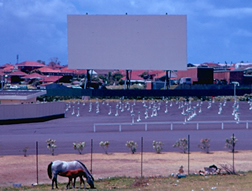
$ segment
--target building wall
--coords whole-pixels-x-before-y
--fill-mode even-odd
[[[193,83],[198,81],[197,73],[197,69],[196,67],[194,68],[187,68],[187,70],[178,70],[177,73],[177,78],[179,79],[185,77],[191,77],[192,84]]]
[[[39,102],[41,103],[27,104],[0,105],[0,120],[5,120],[33,118],[38,118],[43,117],[57,115],[66,113],[65,112],[65,102],[51,102],[45,103]]]
[[[243,71],[230,71],[230,82],[235,81],[240,82],[238,83],[243,84],[243,77],[244,79]]]
[[[222,80],[225,79],[229,85],[230,81],[230,71],[224,71],[222,72],[214,72],[214,79]]]
[[[0,100],[0,104],[3,105],[18,104],[29,104],[36,103],[36,97],[33,98],[25,100],[18,100],[8,99],[4,99]]]
[[[213,82],[213,68],[208,68],[194,67],[190,68],[190,67],[185,71],[180,71],[182,70],[177,71],[177,78],[179,79],[185,77],[190,77],[192,82],[192,84],[212,84]]]

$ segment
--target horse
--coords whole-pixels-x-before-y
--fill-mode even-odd
[[[47,169],[48,175],[49,178],[52,179],[52,189],[54,189],[54,182],[57,189],[58,188],[57,183],[57,175],[70,178],[68,183],[67,185],[67,189],[73,177],[74,179],[74,185],[75,183],[75,179],[78,177],[80,177],[80,185],[83,180],[84,188],[85,186],[84,179],[81,177],[83,176],[85,177],[87,181],[91,188],[95,188],[94,185],[94,179],[92,175],[88,170],[84,164],[80,161],[77,160],[68,162],[58,160],[54,161],[49,164]],[[53,178],[52,176],[53,173]]]
[[[84,180],[82,176],[85,176],[79,173],[76,173],[78,174],[73,174],[75,175],[69,177],[68,176],[69,180],[66,186],[66,189],[70,188],[70,184],[72,184],[72,187],[75,188],[76,178],[79,177],[80,179],[80,187],[78,188],[82,188],[81,187],[82,182],[84,186],[84,189],[86,189]],[[72,182],[72,177],[74,180],[73,184]]]

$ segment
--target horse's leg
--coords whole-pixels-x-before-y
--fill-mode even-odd
[[[52,180],[52,189],[54,189],[54,177]]]
[[[52,180],[52,189],[54,189],[54,181],[55,183],[56,188],[58,188],[57,183],[57,174],[54,174],[54,176]]]
[[[73,188],[75,188],[76,181],[76,177],[74,177]]]
[[[70,185],[70,182],[73,180],[69,177],[68,176],[69,180],[66,186],[66,189],[68,189]]]
[[[86,189],[85,182],[82,176],[80,176],[80,189],[81,187],[81,183],[83,183],[83,188]]]

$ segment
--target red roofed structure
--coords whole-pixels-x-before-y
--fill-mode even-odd
[[[6,65],[3,69],[1,69],[2,72],[7,74],[10,73],[15,70],[13,65],[8,65],[10,64]]]
[[[44,64],[34,61],[26,61],[16,64],[16,67],[17,65],[19,70],[27,71],[31,71],[45,66]]]
[[[7,74],[7,83],[15,83],[16,84],[20,82],[21,80],[22,82],[21,77],[26,75],[27,75],[27,74],[21,71],[17,71]]]
[[[45,76],[44,78],[39,81],[43,83],[55,82],[59,81],[63,76]]]
[[[70,69],[67,67],[63,67],[65,68],[60,69],[60,73],[63,75],[72,75],[78,70],[74,69]]]
[[[43,66],[45,67],[42,67],[38,69],[36,69],[42,73],[42,74],[47,75],[57,75],[62,72],[60,71],[62,70],[57,69],[53,69],[47,66]]]
[[[21,71],[14,71],[16,72],[9,73],[8,76],[24,76],[28,74]]]

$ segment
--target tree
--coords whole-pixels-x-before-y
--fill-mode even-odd
[[[23,150],[24,156],[25,158],[27,156],[27,152],[29,147],[25,147]]]
[[[121,73],[118,72],[112,75],[113,82],[114,80],[116,83],[116,85],[123,76]]]
[[[185,138],[180,139],[182,138],[180,138],[173,146],[175,149],[176,147],[182,150],[184,154],[185,152],[186,154],[186,152],[188,148],[188,140]]]
[[[235,151],[235,146],[238,140],[233,134],[229,139],[227,138],[226,137],[225,143],[225,147],[229,149],[233,152]]]
[[[201,142],[202,143],[198,145],[199,148],[205,151],[207,152],[205,153],[209,153],[210,143],[210,139],[206,138],[205,139],[201,139],[200,143]]]
[[[60,65],[60,60],[59,62],[58,57],[53,57],[49,60],[51,60],[48,65],[49,67],[54,68],[56,64],[57,65]]]
[[[132,141],[127,141],[125,145],[127,146],[125,147],[128,147],[131,151],[133,155],[136,151],[137,146],[138,146],[136,142]]]
[[[105,142],[101,141],[99,144],[101,148],[102,147],[105,152],[105,154],[108,154],[108,152],[107,152],[109,144],[110,144],[109,141],[103,141]]]
[[[50,151],[52,154],[53,155],[54,155],[54,151],[57,146],[55,144],[56,140],[48,139],[47,141],[46,139],[47,147]]]
[[[37,60],[37,62],[45,65],[45,61],[39,60]]]
[[[75,151],[76,150],[80,153],[78,154],[82,154],[82,151],[85,146],[85,142],[80,142],[78,143],[73,143],[73,147]]]
[[[150,74],[149,76],[148,72],[144,72],[139,76],[144,79],[145,79],[145,80],[150,78]]]
[[[108,80],[106,76],[99,74],[98,77],[100,79],[106,84],[108,83]]]
[[[157,142],[159,141],[153,141],[153,147],[158,154],[160,154],[163,149],[163,145],[164,145],[161,141]]]

